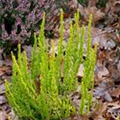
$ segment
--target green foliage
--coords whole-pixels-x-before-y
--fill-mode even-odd
[[[79,3],[85,6],[87,6],[88,2],[88,0],[77,0]]]
[[[87,54],[86,59],[84,62],[84,76],[82,80],[81,87],[82,96],[81,101],[80,112],[79,110],[80,114],[83,114],[87,112],[88,113],[90,108],[92,104],[93,93],[94,83],[94,68],[96,61],[96,55],[97,45],[95,45],[95,49],[93,50],[91,46],[91,32],[90,34],[91,28],[91,22],[92,16],[90,16],[88,28],[87,44],[87,48],[86,53]],[[85,104],[87,104],[86,111],[85,108]]]
[[[18,61],[12,53],[13,63],[13,69],[12,82],[10,85],[6,80],[6,94],[9,102],[13,108],[16,113],[24,120],[55,120],[68,117],[73,114],[76,114],[76,110],[69,98],[69,95],[71,92],[76,90],[79,84],[78,83],[76,75],[78,71],[80,63],[84,65],[84,74],[81,85],[82,98],[79,113],[84,115],[85,107],[87,103],[87,113],[92,104],[92,98],[94,82],[94,69],[96,57],[96,46],[94,50],[91,46],[91,35],[90,31],[91,23],[91,17],[90,17],[88,34],[87,47],[87,55],[86,60],[83,60],[84,48],[83,50],[85,27],[80,28],[78,23],[79,19],[79,11],[75,15],[75,24],[70,23],[70,36],[68,40],[67,45],[65,49],[65,56],[63,53],[64,26],[63,16],[63,12],[61,9],[61,15],[60,19],[61,23],[60,30],[60,35],[57,52],[57,56],[55,56],[55,50],[54,41],[52,41],[52,53],[49,52],[47,40],[46,42],[44,35],[45,13],[43,17],[43,21],[41,25],[40,33],[38,37],[34,36],[35,41],[32,52],[30,66],[27,62],[26,52],[21,53],[20,44],[18,47],[19,50],[18,55]]]
[[[97,5],[99,8],[104,7],[106,7],[106,5],[108,1],[106,0],[99,0],[97,4]]]

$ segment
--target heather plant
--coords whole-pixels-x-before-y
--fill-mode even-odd
[[[91,15],[88,27],[87,49],[85,50],[83,49],[84,41],[84,37],[85,31],[84,27],[79,28],[79,12],[76,13],[74,17],[75,19],[75,24],[70,23],[70,36],[68,40],[67,44],[65,48],[65,56],[63,53],[64,27],[63,12],[61,9],[60,23],[61,21],[60,30],[60,36],[57,49],[57,56],[55,56],[55,48],[54,41],[51,42],[51,46],[52,52],[49,52],[48,42],[45,39],[44,33],[45,19],[45,13],[43,16],[43,20],[42,22],[39,37],[35,33],[34,38],[35,40],[32,52],[30,65],[28,64],[26,54],[25,52],[21,53],[20,44],[18,47],[19,51],[17,61],[13,53],[12,54],[13,64],[13,68],[12,81],[10,85],[6,80],[6,94],[9,102],[12,107],[19,117],[24,120],[55,120],[65,118],[77,113],[78,112],[69,97],[72,91],[76,91],[79,85],[76,77],[80,64],[84,64],[84,75],[81,84],[81,96],[82,94],[80,106],[79,113],[82,114],[87,111],[88,113],[92,103],[92,97],[94,82],[94,69],[96,57],[96,46],[94,50],[91,45]],[[83,56],[86,51],[87,56],[85,61],[83,58]]]
[[[97,45],[95,45],[95,49],[92,49],[91,46],[91,18],[90,16],[88,27],[87,45],[86,56],[86,60],[84,62],[84,72],[83,70],[84,76],[81,83],[81,92],[82,96],[81,100],[80,111],[79,109],[80,114],[88,113],[91,106],[92,106],[93,96],[94,80],[94,68],[96,61],[96,55]],[[87,104],[87,107],[84,106]]]

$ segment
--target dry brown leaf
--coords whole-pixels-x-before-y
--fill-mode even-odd
[[[0,66],[0,71],[3,71],[4,72],[10,69],[12,67],[8,66],[2,66],[1,68]]]
[[[0,95],[5,93],[5,86],[3,82],[1,85],[0,83]]]
[[[85,13],[84,8],[81,4],[78,4],[78,9],[81,15],[84,16]]]
[[[4,74],[8,75],[8,76],[12,74],[11,67],[12,66],[4,66],[0,67],[0,77],[4,75]]]
[[[5,96],[4,95],[0,95],[0,105],[1,105],[7,102],[7,100]]]
[[[94,6],[95,7],[91,7],[85,8],[85,12],[84,17],[87,22],[89,19],[89,15],[92,14],[93,16],[93,23],[95,23],[99,21],[101,19],[102,19],[105,14],[98,9]]]
[[[69,97],[70,97],[70,99],[77,110],[79,110],[80,100],[80,92],[76,91],[76,92],[71,93]]]
[[[77,10],[78,5],[78,1],[76,0],[71,0],[69,3],[70,8],[75,9],[76,8]]]
[[[73,117],[69,120],[89,120],[89,117],[85,115],[80,115],[76,114],[78,115],[72,116]]]
[[[107,119],[103,117],[103,115],[107,108],[107,104],[105,103],[98,102],[100,103],[96,103],[93,111],[90,116],[93,120],[105,120]]]
[[[105,79],[109,76],[109,72],[107,68],[103,66],[104,67],[99,68],[99,70],[97,74],[97,76],[99,80],[99,81],[103,81]]]
[[[6,120],[7,118],[7,116],[5,112],[4,111],[0,111],[0,120]]]
[[[113,100],[109,92],[109,89],[113,86],[111,82],[103,81],[105,82],[100,83],[99,86],[94,89],[94,97],[98,98],[99,97],[104,99],[109,102],[113,101]]]
[[[107,114],[112,115],[110,116],[116,120],[119,116],[120,119],[120,101],[112,103],[107,104],[109,105],[108,106]]]
[[[112,88],[114,89],[109,90],[110,95],[115,98],[118,98],[119,100],[120,96],[120,87],[116,87],[118,86],[114,87]]]
[[[11,112],[6,116],[11,120],[19,120],[18,116],[17,116],[13,110],[11,110]]]
[[[117,65],[117,68],[120,73],[120,59]]]
[[[114,4],[115,13],[120,13],[120,1],[116,1]]]
[[[118,71],[116,66],[111,66],[113,65],[109,66],[109,72],[110,70],[112,80],[116,83],[119,83],[120,81],[120,75],[119,71]],[[117,65],[117,64],[116,63],[116,65]]]
[[[110,37],[107,35],[107,31],[102,31],[101,29],[98,28],[95,28],[95,27],[91,27],[91,37],[92,37],[92,45],[94,45],[96,43],[98,44],[98,46],[100,49],[106,48],[107,49],[107,45],[108,43],[106,43],[110,41],[110,44],[111,42],[114,42],[110,39]],[[85,32],[85,39],[87,39],[87,32]],[[88,31],[88,27],[85,27],[85,31]],[[114,43],[113,43],[114,44]],[[113,46],[114,46],[114,45]]]

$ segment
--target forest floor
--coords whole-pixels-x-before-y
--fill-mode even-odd
[[[91,29],[92,37],[92,44],[98,43],[97,60],[95,68],[95,81],[94,94],[94,98],[93,111],[92,109],[89,116],[84,116],[76,115],[69,119],[72,120],[119,120],[118,117],[120,118],[120,1],[118,0],[109,0],[109,1],[104,9],[102,8],[97,8],[95,4],[94,0],[89,3],[88,7],[84,7],[76,2],[75,0],[71,0],[71,8],[76,8],[80,10],[82,15],[80,23],[85,25],[88,23],[88,19],[91,12],[93,15],[93,24]],[[17,120],[17,118],[13,111],[10,107],[7,101],[5,94],[5,87],[4,83],[6,79],[10,81],[12,73],[12,60],[10,56],[6,56],[5,60],[3,60],[2,55],[1,56],[3,50],[4,49],[0,48],[0,120],[9,120],[10,116],[12,118],[10,120]],[[65,37],[66,39],[69,35],[69,23],[68,23],[71,19],[70,15],[66,14],[63,15],[67,16],[65,20]],[[71,97],[75,106],[78,106],[78,104],[80,100],[78,96],[78,92],[76,91],[77,92],[73,93]],[[26,50],[29,61],[32,47],[30,45],[28,46],[26,45],[22,47]],[[58,37],[59,37],[58,27],[57,25],[54,29],[55,38],[56,42]],[[83,70],[81,66],[80,69],[78,73],[78,78],[81,79],[83,74],[82,75]]]

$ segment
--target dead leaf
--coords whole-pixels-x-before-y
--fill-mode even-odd
[[[96,103],[94,107],[94,109],[90,116],[93,120],[105,120],[107,119],[103,117],[103,115],[107,108],[107,104],[105,103],[103,103],[99,101],[99,103]]]
[[[76,92],[71,93],[69,97],[70,97],[70,99],[77,110],[79,110],[80,100],[80,92],[76,91]]]
[[[113,85],[112,86],[110,82],[103,81],[105,82],[103,82],[98,85],[99,86],[95,88],[94,91],[94,97],[99,98],[99,97],[104,99],[109,102],[111,102],[113,100],[109,92],[109,90]]]
[[[8,69],[9,71],[9,67],[5,66],[1,66],[3,67],[0,67],[0,71],[3,72],[7,71]]]
[[[107,68],[103,66],[104,67],[99,68],[99,70],[97,74],[98,79],[99,81],[103,81],[105,79],[109,76],[109,72]]]
[[[93,16],[93,23],[95,23],[99,21],[101,19],[102,19],[105,14],[98,9],[94,6],[95,7],[91,7],[85,8],[85,12],[84,17],[87,22],[89,19],[89,15],[92,14]]]
[[[112,67],[111,65],[111,69],[109,68],[111,70],[110,73],[111,71],[111,76],[112,80],[116,83],[119,83],[120,81],[120,76],[119,71],[115,68],[117,67]]]
[[[89,117],[85,115],[80,115],[76,114],[78,115],[72,116],[71,120],[89,120]]]
[[[0,111],[0,120],[6,120],[7,119],[6,114],[4,111]]]
[[[5,86],[3,82],[1,85],[0,83],[0,95],[5,93]]]
[[[120,73],[120,59],[117,65],[117,68]]]
[[[116,120],[119,116],[120,119],[120,101],[118,102],[110,103],[108,104],[108,108],[107,113],[112,115],[110,116]]]
[[[19,120],[18,116],[17,116],[13,110],[11,110],[11,112],[7,115],[10,120]]]
[[[77,10],[78,2],[77,0],[71,0],[69,3],[70,8],[75,9],[76,8]]]
[[[110,95],[115,98],[118,98],[119,100],[120,96],[120,87],[118,86],[114,87],[113,88],[109,90]]]
[[[1,105],[7,102],[7,100],[5,96],[4,95],[0,95],[0,105]]]
[[[116,3],[115,1],[113,5],[114,7],[114,12],[118,14],[120,13],[120,1],[116,1]]]

